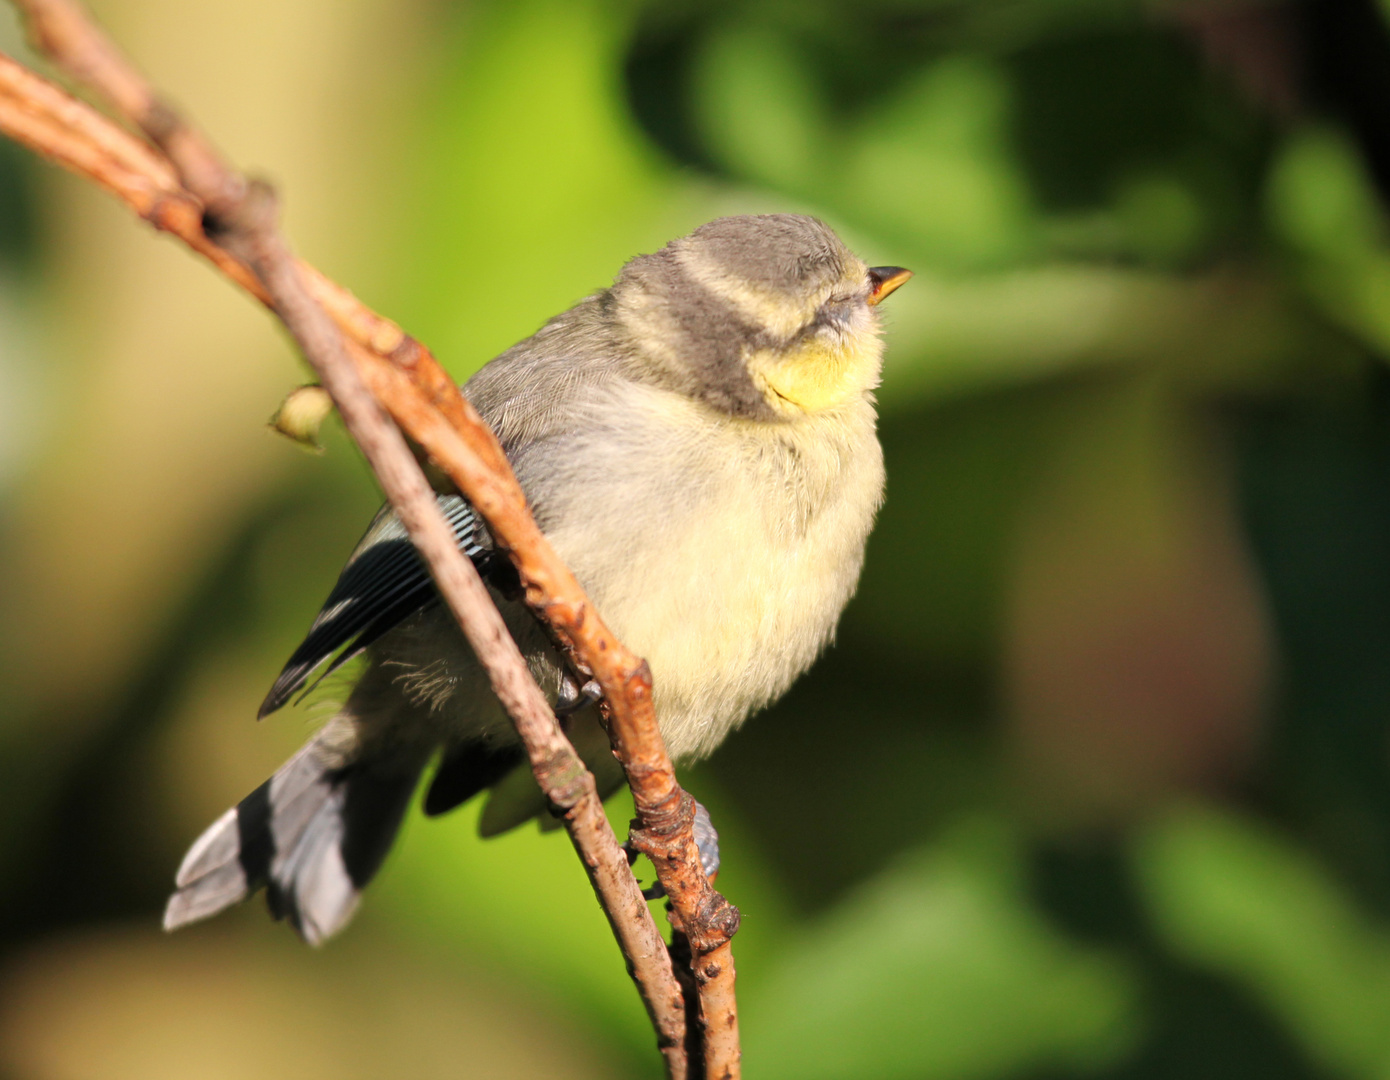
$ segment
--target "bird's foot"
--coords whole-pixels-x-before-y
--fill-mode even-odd
[[[594,680],[590,680],[581,685],[577,684],[569,675],[563,675],[561,682],[554,711],[557,718],[563,719],[600,700],[602,696],[601,686]]]
[[[698,801],[694,801],[694,816],[692,826],[696,845],[699,851],[702,867],[707,877],[713,880],[719,870],[721,863],[718,834],[712,823],[708,810]],[[666,894],[659,881],[642,891],[644,898],[648,900],[662,899]],[[630,864],[634,861],[639,853],[629,840],[624,846]]]
[[[708,810],[696,800],[693,827],[694,837],[700,854],[702,866],[707,877],[712,879],[717,875],[721,864],[718,833],[714,827]]]

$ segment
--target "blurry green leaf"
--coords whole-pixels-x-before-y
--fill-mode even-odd
[[[486,842],[476,834],[481,799],[446,817],[428,822],[412,814],[371,902],[394,915],[397,925],[420,935],[433,948],[486,957],[503,968],[515,970],[519,981],[548,985],[553,993],[603,1020],[613,1033],[637,1049],[646,1049],[652,1040],[649,1024],[588,881],[564,833],[541,834],[533,823]],[[630,797],[625,794],[610,803],[610,819],[622,830],[631,813]]]
[[[697,124],[709,150],[735,174],[806,196],[828,187],[829,141],[825,111],[808,62],[791,49],[785,37],[753,30],[733,29],[712,36],[696,62],[693,91]]]
[[[980,57],[951,57],[925,68],[902,88],[854,122],[832,126],[811,59],[798,54],[783,37],[751,29],[730,29],[712,37],[697,60],[693,89],[697,123],[710,152],[735,175],[820,202],[840,216],[892,237],[901,257],[915,250],[919,266],[924,259],[943,264],[998,264],[1027,250],[1033,231],[1027,191],[1009,148],[1009,86],[1002,68]]]
[[[1341,136],[1326,130],[1308,129],[1290,139],[1270,175],[1267,206],[1272,230],[1304,259],[1300,269],[1306,285],[1331,317],[1359,334],[1383,356],[1390,355],[1390,252],[1385,247],[1386,223],[1357,151]]]
[[[1261,274],[1225,272],[1189,279],[1144,270],[1058,263],[973,278],[921,274],[884,305],[887,349],[881,400],[885,410],[897,410],[1004,385],[1038,382],[1078,368],[1136,364],[1161,365],[1207,387],[1262,387],[1285,376],[1291,363],[1305,359],[1309,332],[1280,281]]]
[[[1033,225],[1027,190],[1009,148],[1009,85],[1004,71],[990,61],[974,56],[955,56],[928,66],[891,99],[875,107],[847,137],[849,161],[845,186],[836,204],[882,233],[908,242],[934,263],[995,264],[1019,257],[1029,246]]]
[[[1203,208],[1189,187],[1176,178],[1158,173],[1150,173],[1130,178],[1120,186],[1116,201],[1116,213],[1127,244],[1135,253],[1153,263],[1169,264],[1195,253],[1204,236]]]
[[[1096,1066],[1115,1059],[1135,1037],[1134,990],[1130,977],[1114,960],[1067,944],[1036,916],[1018,882],[1020,852],[995,826],[978,824],[959,829],[944,842],[880,876],[806,933],[780,970],[744,990],[743,1029],[749,1074],[772,1078],[964,1078],[997,1076],[1028,1065]]]
[[[623,263],[640,250],[652,250],[699,222],[677,201],[682,192],[633,128],[621,101],[617,80],[626,22],[614,7],[595,1],[524,0],[470,7],[450,44],[423,146],[417,232],[399,306],[401,321],[436,350],[456,375],[465,375],[592,291],[609,284]]]
[[[1376,237],[1383,234],[1384,228],[1378,203],[1354,148],[1343,137],[1326,129],[1308,129],[1289,139],[1269,179],[1269,209],[1272,226],[1284,239],[1304,254],[1342,262],[1372,254],[1376,249]]]
[[[1261,825],[1204,807],[1173,814],[1150,829],[1135,848],[1135,863],[1153,915],[1174,949],[1194,962],[1237,978],[1281,1016],[1314,1055],[1345,1076],[1384,1078],[1390,1072],[1390,935],[1369,921],[1310,855]]]

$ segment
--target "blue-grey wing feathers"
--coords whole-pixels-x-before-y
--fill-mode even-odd
[[[284,667],[261,706],[258,715],[262,718],[283,706],[323,664],[331,660],[324,677],[355,656],[395,626],[437,598],[433,582],[399,521],[384,511],[376,519],[341,574],[306,636]],[[459,546],[483,573],[490,568],[495,550],[488,532],[470,504],[458,495],[440,496],[438,501]]]

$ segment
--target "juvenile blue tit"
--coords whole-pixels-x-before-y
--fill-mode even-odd
[[[875,305],[911,275],[898,267],[867,268],[823,222],[801,215],[724,217],[625,265],[612,286],[589,296],[483,367],[462,389],[501,441],[542,531],[620,639],[651,665],[656,716],[673,760],[686,763],[706,756],[752,712],[780,697],[826,646],[854,589],[885,480],[873,397],[883,354]],[[490,837],[542,814],[546,807],[510,722],[394,514],[383,508],[370,525],[315,620],[260,707],[262,717],[282,706],[315,674],[366,652],[365,670],[341,709],[278,773],[206,829],[182,862],[164,920],[169,929],[209,916],[265,886],[271,911],[315,944],[342,928],[391,845],[423,772],[438,760],[424,800],[425,814],[439,815],[488,790],[480,831]],[[592,702],[538,622],[517,598],[515,573],[467,502],[455,494],[438,499],[461,547],[480,570],[529,664],[606,796],[623,782]]]

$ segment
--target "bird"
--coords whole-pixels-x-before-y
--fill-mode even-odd
[[[657,722],[673,761],[687,763],[706,757],[749,715],[780,697],[826,647],[855,588],[886,481],[874,400],[884,355],[877,304],[912,275],[900,267],[868,267],[827,225],[810,215],[772,214],[722,217],[625,264],[615,279],[482,367],[461,389],[499,439],[539,526],[615,634],[650,665]],[[349,659],[366,654],[362,674],[336,714],[268,780],[204,831],[180,865],[163,921],[168,930],[211,916],[264,887],[272,916],[286,919],[307,943],[319,944],[343,928],[388,852],[423,776],[434,766],[422,810],[434,817],[488,791],[478,828],[486,838],[548,814],[519,739],[396,516],[384,506],[374,518],[312,624],[259,708],[264,718]],[[457,493],[437,496],[460,549],[475,563],[539,684],[606,798],[624,780],[597,715],[595,685],[582,683],[519,595],[517,574],[471,505]],[[700,807],[696,830],[707,872],[718,868],[717,833]]]

